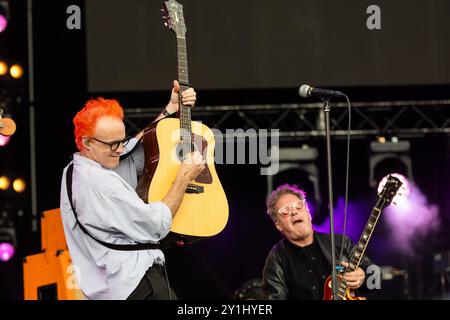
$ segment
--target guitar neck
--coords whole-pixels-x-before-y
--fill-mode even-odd
[[[369,241],[372,235],[381,213],[381,209],[384,202],[381,198],[377,202],[377,203],[373,209],[362,234],[351,256],[350,260],[349,265],[344,272],[350,272],[354,271],[358,268]],[[347,287],[346,283],[342,280],[339,285],[338,297],[342,299],[344,298]]]
[[[178,67],[178,79],[181,85],[188,88],[189,86],[188,62],[187,57],[187,51],[186,38],[184,37],[178,36],[177,39],[177,45]]]
[[[177,47],[178,69],[178,80],[180,84],[179,100],[180,120],[181,137],[183,144],[184,154],[188,153],[192,151],[191,144],[192,140],[191,119],[191,112],[190,108],[183,105],[181,97],[181,93],[186,90],[190,87],[189,82],[189,75],[187,53],[186,37],[177,36]]]
[[[354,271],[358,268],[364,253],[370,240],[374,230],[382,211],[384,200],[380,198],[375,206],[372,211],[358,242],[352,255],[349,264],[348,271]]]
[[[396,176],[389,175],[386,181],[382,191],[378,196],[378,199],[372,211],[361,236],[356,246],[351,255],[349,266],[345,270],[345,272],[353,272],[359,267],[360,263],[377,223],[383,209],[387,207],[391,203],[402,185],[402,182]],[[339,283],[338,299],[345,299],[347,287],[345,281],[340,281]]]

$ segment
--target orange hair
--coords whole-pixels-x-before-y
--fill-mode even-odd
[[[99,97],[100,98],[92,99],[88,100],[84,106],[76,115],[73,120],[75,127],[74,133],[75,137],[75,142],[79,151],[83,150],[82,136],[92,136],[94,132],[98,119],[104,116],[109,116],[118,118],[122,120],[124,116],[122,107],[117,100],[111,99],[106,99]]]

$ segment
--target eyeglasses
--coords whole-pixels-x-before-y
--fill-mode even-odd
[[[302,200],[298,200],[294,202],[291,202],[289,206],[285,206],[279,209],[278,212],[279,213],[283,216],[288,216],[292,214],[292,209],[301,210],[305,208],[307,209],[307,207],[306,200],[304,199]]]
[[[125,139],[118,141],[106,142],[94,137],[91,137],[91,139],[93,139],[99,142],[109,146],[111,151],[115,151],[119,148],[121,144],[124,146],[126,146],[131,138],[132,137],[126,137]]]

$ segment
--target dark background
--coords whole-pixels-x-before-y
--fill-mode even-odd
[[[366,9],[373,1],[350,0],[342,1],[316,0],[259,0],[239,1],[198,0],[185,2],[184,10],[187,30],[186,36],[192,81],[198,89],[229,89],[284,88],[295,87],[304,82],[325,86],[402,85],[450,83],[450,43],[447,39],[450,22],[446,16],[450,9],[450,3],[444,0],[424,1],[377,1],[377,5],[381,7],[382,27],[378,32],[369,31],[366,26]],[[176,58],[175,42],[162,25],[160,1],[133,0],[125,2],[118,0],[86,1],[86,24],[88,68],[88,87],[90,91],[134,91],[165,90],[172,77],[173,64]]]
[[[365,26],[367,1],[184,1],[191,80],[198,93],[197,106],[239,104],[299,103],[298,86],[303,83],[333,87],[345,91],[353,101],[450,98],[450,42],[447,35],[450,26],[446,15],[450,10],[448,1],[381,1],[376,3],[382,7],[382,31],[368,31]],[[35,0],[33,14],[36,130],[33,134],[36,140],[38,212],[58,207],[62,170],[75,150],[72,119],[87,99],[98,95],[118,99],[124,107],[162,107],[169,99],[171,81],[176,77],[175,38],[162,24],[159,1],[71,1],[55,1]],[[266,177],[259,175],[259,165],[216,165],[229,201],[230,219],[226,229],[217,236],[188,248],[172,249],[167,255],[171,284],[183,299],[226,299],[247,280],[260,277],[266,254],[280,237],[265,213]],[[449,226],[449,137],[443,134],[412,140],[411,156],[416,181],[431,202],[439,205],[443,223],[440,231],[417,247],[417,255],[409,259],[389,250],[389,243],[382,242],[388,232],[382,224],[376,231],[368,253],[376,263],[409,269],[413,280],[412,297],[422,297],[429,293],[420,288],[437,280],[430,270],[432,253],[450,247],[445,231]],[[31,231],[30,188],[19,200],[2,194],[2,206],[16,201],[14,205],[24,210],[24,215],[15,217],[18,237],[18,251],[12,261],[0,264],[0,299],[23,299],[22,257],[39,252],[40,235]],[[0,149],[0,170],[29,178],[28,84],[25,76],[21,103],[12,105],[9,111],[18,123],[18,130],[8,146]],[[368,185],[369,140],[355,140],[352,144],[350,200],[364,200],[367,206],[360,214],[364,222],[374,202],[374,191]],[[18,0],[10,4],[12,17],[8,34],[0,36],[2,54],[16,59],[27,67],[27,50],[26,1]],[[333,139],[335,200],[344,193],[345,141]],[[66,29],[66,7],[77,3],[82,9],[82,30]],[[322,193],[326,202],[325,148],[321,137],[306,141],[319,149]],[[291,174],[277,178],[277,182],[303,182],[300,177]],[[319,211],[314,220],[320,223],[327,215]]]

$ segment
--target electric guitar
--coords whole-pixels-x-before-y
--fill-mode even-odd
[[[382,210],[389,206],[396,195],[402,184],[402,182],[397,178],[389,174],[387,181],[379,195],[376,204],[373,209],[362,234],[351,256],[349,265],[344,272],[353,272],[358,268],[374,229],[381,214]],[[348,289],[344,280],[338,280],[337,300],[364,300],[364,297],[358,297],[354,296],[352,290]],[[324,291],[324,300],[333,300],[332,277],[330,276],[325,280]]]
[[[186,41],[186,28],[183,15],[183,7],[174,0],[164,2],[163,8],[165,25],[175,33],[177,41],[178,71],[178,80],[180,84],[179,114],[180,118],[173,118],[163,119],[145,129],[143,139],[145,155],[145,167],[144,172],[140,178],[136,191],[143,200],[147,202],[161,201],[171,188],[181,163],[187,154],[198,150],[206,162],[205,168],[195,180],[187,187],[186,192],[179,208],[172,222],[171,231],[176,234],[201,237],[206,237],[215,235],[222,231],[228,221],[228,202],[214,166],[214,154],[215,142],[213,132],[206,126],[199,122],[191,121],[191,109],[181,103],[181,92],[190,88],[189,82]]]

